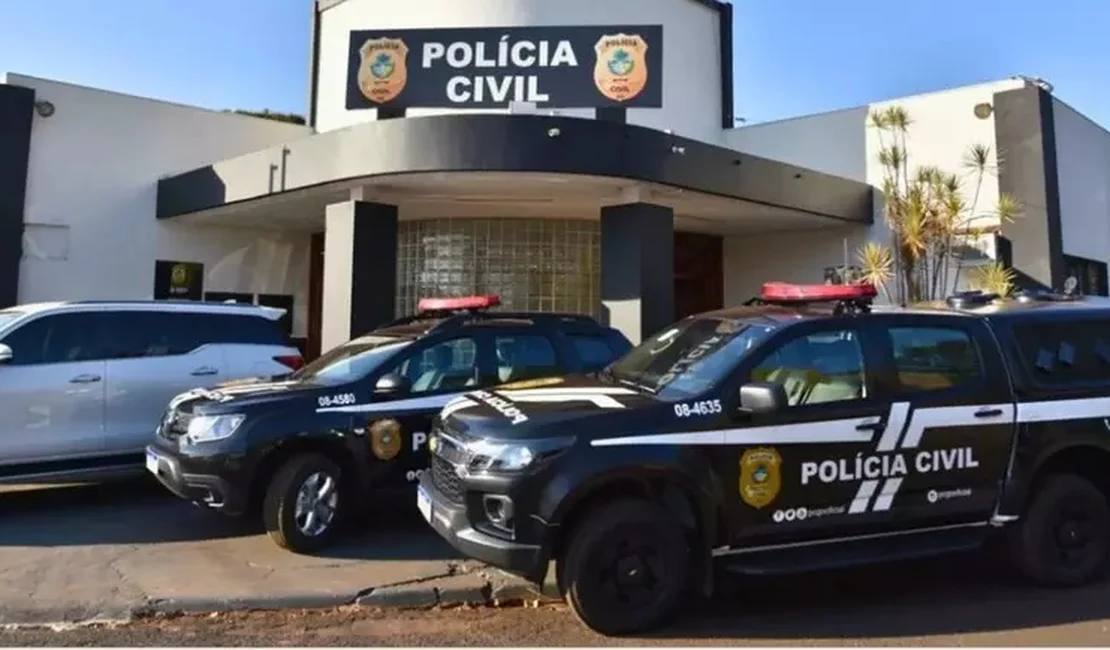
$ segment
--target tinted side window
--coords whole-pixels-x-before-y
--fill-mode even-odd
[[[1065,324],[1060,323],[1019,325],[1013,330],[1025,364],[1035,381],[1057,385],[1063,384],[1110,381],[1110,321],[1098,320],[1094,321],[1072,321]]]
[[[452,390],[464,390],[478,385],[477,344],[472,337],[460,337],[435,344],[402,361],[396,371],[408,378],[412,385],[411,393],[419,393]]]
[[[507,383],[562,374],[556,351],[551,341],[545,336],[535,334],[531,335],[500,335],[495,337],[495,345],[498,380]]]
[[[102,314],[90,312],[48,315],[29,322],[7,335],[3,342],[13,349],[13,356],[8,365],[18,366],[100,360],[106,358],[107,352],[100,337],[103,327]]]
[[[111,346],[114,358],[136,358],[181,355],[189,353],[205,344],[234,343],[285,345],[284,337],[276,324],[261,317],[164,311],[120,311],[111,313]]]
[[[982,374],[978,351],[969,333],[960,329],[939,327],[890,327],[889,334],[897,374],[903,392],[917,392],[948,389],[971,383],[980,379]]]
[[[752,370],[750,380],[777,383],[784,387],[789,405],[794,406],[862,399],[866,397],[863,355],[858,336],[854,332],[846,330],[811,334],[790,340],[774,351]]]
[[[567,334],[576,350],[577,354],[581,360],[585,370],[590,371],[600,369],[607,365],[620,355],[618,351],[612,349],[607,341],[601,335],[573,334]]]

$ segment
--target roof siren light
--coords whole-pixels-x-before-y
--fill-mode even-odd
[[[418,312],[422,313],[431,311],[438,312],[473,310],[487,309],[497,306],[501,303],[499,296],[493,295],[477,295],[473,296],[436,298],[421,298],[418,303]]]
[[[781,282],[768,282],[763,285],[761,293],[762,301],[770,303],[802,303],[825,302],[840,302],[845,301],[863,303],[869,302],[876,297],[878,293],[876,287],[870,283],[800,285]]]

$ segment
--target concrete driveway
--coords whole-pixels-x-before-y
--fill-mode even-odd
[[[457,572],[460,561],[451,549],[429,529],[409,503],[384,506],[370,518],[382,524],[362,526],[337,547],[315,557],[299,556],[276,547],[257,522],[231,519],[198,508],[173,497],[150,479],[113,484],[48,488],[0,487],[0,623],[31,623],[94,618],[120,618],[141,609],[214,609],[249,606],[310,606],[346,603],[379,586],[418,583]]]

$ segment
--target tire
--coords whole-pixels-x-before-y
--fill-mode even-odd
[[[689,591],[691,564],[691,555],[685,530],[666,509],[650,501],[637,499],[623,499],[593,510],[569,532],[571,542],[557,562],[559,585],[576,617],[585,625],[596,632],[611,636],[642,632],[663,626],[678,614]],[[642,592],[625,600],[606,591],[615,588],[618,564],[626,576],[633,571],[653,585],[640,585],[631,589]],[[641,549],[640,557],[623,554],[620,550],[629,547]],[[651,558],[644,563],[643,554]]]
[[[309,554],[320,550],[330,545],[335,536],[343,510],[346,496],[342,492],[342,475],[339,467],[321,454],[302,454],[290,459],[276,472],[267,489],[263,504],[262,515],[265,528],[272,539],[281,547],[298,554]],[[307,490],[315,489],[306,485],[310,480],[317,486],[323,486],[329,478],[333,483],[334,498],[324,498],[324,507],[315,508],[317,525],[326,515],[327,510],[331,510],[332,516],[320,531],[313,533],[315,526],[305,527],[309,523],[303,508],[299,514],[297,507],[299,496],[303,486]]]
[[[1021,573],[1040,585],[1054,587],[1070,587],[1088,583],[1100,577],[1105,570],[1110,549],[1110,510],[1105,495],[1091,482],[1081,476],[1060,473],[1047,476],[1036,489],[1026,513],[1009,538],[1011,559]]]

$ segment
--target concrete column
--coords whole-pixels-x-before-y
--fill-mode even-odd
[[[601,291],[603,319],[611,326],[621,331],[636,345],[674,321],[674,246],[673,209],[646,203],[630,203],[623,205],[604,207],[601,212]]]
[[[398,226],[396,206],[355,200],[326,206],[321,335],[321,353],[365,333],[393,319],[395,306]]]

